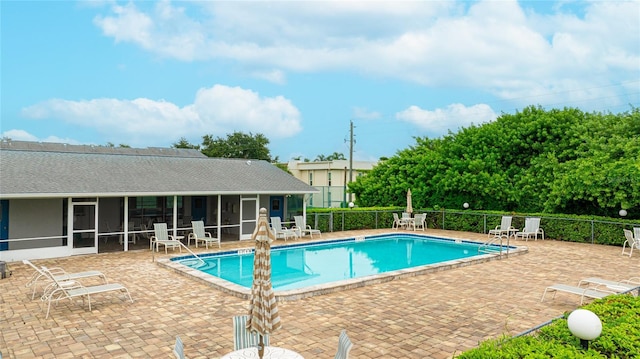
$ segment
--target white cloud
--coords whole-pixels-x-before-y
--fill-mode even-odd
[[[181,107],[167,101],[142,98],[131,100],[112,99],[108,98],[79,101],[52,99],[22,109],[22,115],[29,118],[42,119],[57,118],[65,122],[82,127],[93,128],[102,133],[109,142],[123,143],[135,146],[141,144],[164,145],[168,142],[176,142],[180,137],[201,139],[203,135],[210,134],[218,136],[235,131],[261,133],[270,138],[284,138],[292,136],[301,131],[299,110],[288,100],[280,96],[268,98],[260,97],[258,93],[240,88],[217,85],[212,87],[200,89],[197,93],[193,104]]]
[[[369,120],[378,119],[382,117],[382,114],[378,112],[369,110],[365,108],[358,107],[354,107],[353,110],[353,118],[356,119],[362,119]]]
[[[50,136],[41,139],[34,135],[28,132],[23,130],[14,129],[3,132],[0,137],[9,139],[15,141],[45,142],[59,143],[76,144],[80,144],[79,142],[73,139],[69,138],[61,138],[57,136]]]
[[[284,72],[280,70],[270,70],[268,71],[256,71],[252,72],[252,77],[263,79],[272,83],[283,85],[286,83],[286,76]]]
[[[487,104],[478,104],[468,107],[462,104],[452,104],[443,109],[426,110],[416,106],[411,106],[405,110],[396,114],[396,119],[413,124],[430,134],[439,135],[443,135],[447,133],[450,128],[453,132],[457,128],[467,127],[472,124],[479,125],[483,123],[494,121],[498,116]]]
[[[98,16],[94,19],[94,23],[102,29],[105,35],[113,37],[117,42],[128,41],[138,44],[147,49],[151,49],[153,42],[151,31],[153,30],[153,19],[149,16],[138,11],[133,3],[124,6],[114,5],[112,8],[115,17],[106,17]]]
[[[282,83],[285,72],[356,71],[363,75],[399,79],[427,86],[459,86],[472,87],[507,98],[524,97],[531,93],[564,92],[580,87],[585,88],[604,83],[617,83],[638,75],[640,24],[637,17],[640,1],[591,2],[563,4],[543,13],[535,13],[535,7],[525,10],[516,0],[496,1],[486,0],[473,2],[433,1],[411,1],[401,2],[371,1],[199,2],[174,4],[167,1],[156,3],[130,3],[125,6],[114,5],[109,14],[97,16],[93,23],[117,42],[132,42],[155,54],[187,61],[231,60],[239,63],[252,75],[276,83]],[[277,69],[266,72],[253,69]],[[518,105],[531,104],[528,99]]]
[[[3,132],[1,137],[4,138],[8,138],[12,140],[21,141],[38,141],[38,138],[24,130],[23,130],[14,129]]]

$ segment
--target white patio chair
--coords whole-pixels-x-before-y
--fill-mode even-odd
[[[411,216],[411,213],[405,212],[403,212],[400,221],[401,219],[401,226],[404,228],[408,228],[413,220]]]
[[[286,241],[289,238],[297,239],[298,235],[296,231],[285,227],[282,225],[280,217],[270,217],[271,222],[271,226],[276,238],[282,238]]]
[[[416,231],[418,229],[422,229],[420,230],[424,231],[426,227],[426,214],[422,213],[424,214],[416,214],[413,220],[414,221],[409,222],[411,227]]]
[[[522,231],[515,232],[515,238],[517,239],[520,237],[526,241],[532,236],[534,237],[534,240],[537,240],[538,234],[542,234],[541,235],[542,240],[544,240],[544,231],[540,227],[540,217],[531,217],[525,219],[525,226]]]
[[[295,226],[293,229],[297,232],[298,236],[301,237],[308,233],[312,239],[313,235],[313,234],[320,235],[321,235],[321,231],[316,229],[312,229],[310,225],[305,225],[304,217],[302,216],[294,216]]]
[[[211,232],[205,232],[204,221],[192,221],[192,226],[193,232],[188,234],[188,243],[190,244],[191,239],[194,239],[196,247],[197,248],[199,242],[203,242],[208,250],[209,243],[217,243],[220,249],[221,245],[220,238],[216,237],[212,237]]]
[[[169,247],[175,251],[176,246],[181,252],[181,241],[175,240],[172,236],[168,234],[167,225],[166,223],[154,223],[154,235],[150,239],[150,249],[158,251],[159,249],[159,245],[164,245],[166,254]]]
[[[127,237],[128,243],[131,243],[136,244],[137,242],[137,234],[133,233],[129,233],[129,234]],[[131,221],[129,221],[128,224],[128,230],[130,231],[135,230],[135,222]],[[121,235],[119,238],[119,244],[123,245],[123,238]]]
[[[625,229],[624,228],[624,232],[626,240],[623,245],[622,254],[623,256],[625,253],[627,245],[629,248],[629,252],[628,254],[631,258],[633,250],[635,247],[636,249],[640,248],[640,237],[635,238],[631,230]]]
[[[349,357],[349,353],[353,346],[353,344],[348,336],[346,332],[346,330],[342,330],[339,336],[338,347],[336,354],[334,358],[335,359],[348,359]]]
[[[488,235],[488,237],[491,237],[492,235],[496,237],[505,236],[509,236],[510,232],[514,231],[514,229],[511,225],[512,221],[512,216],[502,216],[500,225],[495,227],[495,229],[489,230]]]
[[[186,359],[184,353],[184,345],[182,341],[179,336],[176,336],[176,339],[174,347],[173,352],[176,358],[177,359]]]
[[[234,346],[234,350],[239,350],[247,348],[256,347],[259,345],[259,334],[256,332],[252,332],[247,329],[246,326],[249,317],[250,316],[246,315],[233,316]],[[265,335],[263,338],[264,345],[267,346],[269,345],[269,335]]]
[[[394,221],[392,225],[392,229],[397,229],[401,227],[402,226],[402,222],[397,213],[393,213],[393,215]]]

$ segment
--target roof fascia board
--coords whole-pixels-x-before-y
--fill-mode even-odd
[[[276,195],[317,193],[321,191],[317,190],[313,191],[236,191],[196,192],[182,192],[178,193],[172,192],[143,192],[121,193],[40,193],[18,194],[8,194],[0,195],[0,199],[27,199],[50,198],[87,197],[97,197],[101,198],[110,197],[156,197],[179,196],[196,196],[219,195]]]

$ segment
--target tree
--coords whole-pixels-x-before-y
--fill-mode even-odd
[[[111,142],[107,142],[107,145],[106,143],[105,147],[109,147],[113,148],[117,147]],[[131,148],[131,146],[126,144],[119,144],[118,147],[123,148]]]
[[[194,144],[189,143],[184,137],[181,137],[178,142],[172,144],[171,147],[174,148],[191,149],[195,149],[200,150],[200,145]]]
[[[417,138],[415,145],[378,164],[373,170],[349,184],[349,191],[355,193],[361,206],[403,206],[407,189],[412,189],[414,206],[424,208],[438,206],[459,209],[467,201],[475,208],[490,210],[604,215],[616,216],[619,209],[627,209],[630,218],[640,218],[640,110],[633,108],[628,112],[617,114],[587,113],[574,108],[545,110],[539,107],[530,106],[514,114],[503,114],[496,121],[479,126],[471,126],[437,139]]]
[[[341,160],[345,160],[346,159],[343,153],[334,152],[333,154],[329,155],[326,156],[321,154],[317,156],[314,162],[327,161]]]
[[[247,134],[240,132],[235,132],[224,138],[218,137],[214,139],[211,134],[203,136],[202,153],[209,157],[228,158],[239,158],[265,160],[271,162],[271,158],[270,151],[267,146],[270,141],[262,134],[253,135],[252,133]]]

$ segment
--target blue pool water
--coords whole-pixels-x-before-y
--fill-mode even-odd
[[[452,260],[478,256],[478,244],[471,242],[408,234],[395,234],[369,237],[363,240],[350,239],[312,244],[300,244],[272,248],[271,254],[272,266],[272,283],[275,290],[289,290],[329,283],[421,266]],[[197,269],[212,275],[247,288],[251,288],[253,264],[253,252],[249,250],[223,253],[208,254],[199,256],[207,263],[202,264],[191,257],[179,257],[172,260]]]

